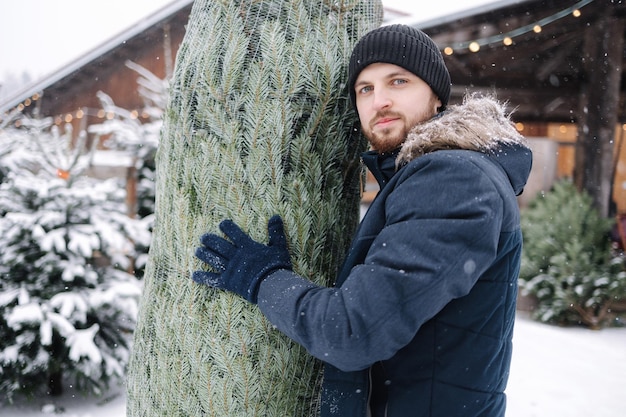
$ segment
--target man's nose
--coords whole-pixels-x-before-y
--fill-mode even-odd
[[[384,109],[388,107],[390,107],[392,102],[390,97],[386,92],[379,89],[374,91],[374,97],[373,104],[375,108],[375,110],[379,110]]]

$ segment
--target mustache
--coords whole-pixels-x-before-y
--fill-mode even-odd
[[[370,124],[373,126],[380,120],[386,118],[402,118],[402,115],[396,112],[392,111],[383,111],[381,112],[377,112],[373,118]]]

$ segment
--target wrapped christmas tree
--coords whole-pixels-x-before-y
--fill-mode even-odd
[[[272,327],[257,309],[236,296],[193,283],[190,273],[202,267],[194,255],[201,233],[216,231],[219,221],[230,217],[257,240],[267,240],[267,218],[276,213],[283,217],[295,271],[321,284],[331,285],[358,221],[361,173],[359,155],[366,145],[352,125],[355,119],[346,87],[348,57],[358,38],[382,22],[381,1],[266,0],[248,1],[197,0],[194,4],[185,37],[179,51],[157,157],[156,224],[145,277],[145,284],[128,377],[127,416],[315,416],[321,373],[320,363]]]

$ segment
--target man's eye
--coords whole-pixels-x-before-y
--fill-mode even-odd
[[[399,85],[404,84],[407,82],[405,79],[394,79],[392,83],[395,85]]]
[[[372,91],[373,88],[370,86],[364,86],[366,87],[362,87],[359,91],[360,94],[364,94],[369,92]]]

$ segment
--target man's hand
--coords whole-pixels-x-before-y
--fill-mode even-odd
[[[230,239],[227,240],[215,234],[204,234],[201,238],[202,246],[196,249],[196,256],[211,267],[212,271],[195,271],[192,277],[195,282],[234,292],[249,301],[256,304],[259,285],[265,278],[278,269],[292,269],[282,218],[276,214],[268,222],[269,245],[254,241],[231,220],[224,220],[219,224],[220,230]]]

